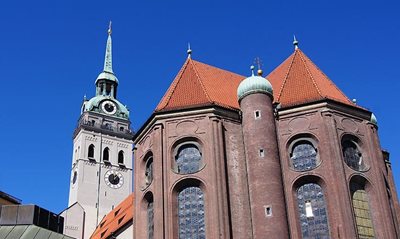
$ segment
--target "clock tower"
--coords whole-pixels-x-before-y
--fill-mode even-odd
[[[117,90],[119,82],[112,69],[112,55],[111,24],[110,22],[105,57],[104,68],[95,81],[96,89],[96,95],[88,101],[85,97],[81,110],[81,114],[76,128],[73,135],[73,152],[69,198],[69,208],[63,212],[66,219],[65,234],[84,239],[88,239],[104,216],[116,206],[132,192],[132,138],[133,134],[130,128],[129,109],[117,100]]]

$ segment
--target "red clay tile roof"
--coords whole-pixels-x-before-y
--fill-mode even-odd
[[[292,55],[288,57],[285,61],[269,74],[267,78],[273,86],[274,92],[274,101],[280,103],[282,107],[292,106],[327,99],[337,101],[352,106],[356,106],[353,102],[349,100],[339,88],[299,49],[296,49]]]
[[[106,215],[97,227],[90,239],[103,239],[108,237],[122,227],[131,220],[133,220],[133,203],[134,197],[133,193],[125,199],[116,207],[112,211]]]
[[[193,107],[216,105],[232,109],[240,109],[237,97],[237,89],[240,83],[245,77],[188,58],[158,105],[155,112],[175,110]],[[274,93],[274,101],[280,103],[282,107],[288,107],[328,99],[357,107],[300,49],[296,49],[293,54],[267,76],[273,87]]]
[[[239,106],[237,98],[237,88],[240,83],[245,77],[240,75],[217,68],[188,58],[155,110],[156,112],[173,110],[191,107],[211,105],[218,105],[226,108],[239,109]]]

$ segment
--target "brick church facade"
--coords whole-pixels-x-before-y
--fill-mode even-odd
[[[194,60],[189,56],[152,115],[134,136],[134,227],[134,238],[280,238],[399,238],[400,209],[388,155],[382,150],[379,142],[377,121],[372,112],[354,103],[300,50],[295,41],[295,50],[288,58],[267,76],[263,78],[261,70],[247,78]]]

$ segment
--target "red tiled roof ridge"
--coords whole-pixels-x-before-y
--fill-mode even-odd
[[[325,73],[310,59],[303,53],[304,56],[309,59],[309,62],[323,75],[333,84],[331,85],[337,89],[335,90],[338,90],[347,100],[347,101],[353,105],[353,103],[346,95]],[[336,97],[330,97],[333,99],[340,100],[335,98]],[[326,96],[323,97],[326,98]]]
[[[179,81],[181,80],[182,76],[188,65],[190,58],[187,58],[185,62],[176,76],[172,82],[172,83],[168,89],[167,88],[167,93],[169,93],[169,94],[164,95],[159,104],[156,108],[156,111],[164,109],[168,104],[177,86]]]
[[[190,58],[188,58],[189,61],[193,67],[194,70],[197,77],[198,82],[199,81],[202,88],[207,98],[210,103],[214,103],[213,102],[210,97],[209,94],[208,94],[203,82],[195,65],[193,62],[195,61]],[[199,61],[198,63],[200,63]]]
[[[311,73],[309,68],[304,58],[304,55],[300,49],[299,48],[294,51],[300,52],[302,54],[299,54],[300,58],[302,61],[315,87],[317,91],[321,97],[325,98],[326,96],[323,95],[320,90],[316,82],[315,81],[313,74]],[[322,73],[323,73],[315,64],[313,65],[318,68],[316,69],[318,70]],[[328,78],[326,79],[330,80],[325,74],[324,75]],[[335,85],[334,83],[333,85]],[[310,61],[311,63],[311,60]]]
[[[294,62],[295,56],[295,54],[298,52],[296,51],[292,54],[293,56],[291,60],[291,62],[289,66],[285,75],[284,80],[280,88],[277,99],[276,100],[278,103],[279,101],[279,100],[283,91],[285,85],[287,81],[289,74],[290,71]],[[279,66],[274,69],[276,69],[280,67],[281,65],[285,63],[285,61],[283,61]]]

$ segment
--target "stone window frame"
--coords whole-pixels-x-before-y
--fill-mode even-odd
[[[340,145],[340,152],[342,161],[345,165],[345,166],[354,171],[359,172],[365,172],[369,170],[370,168],[369,160],[368,159],[366,150],[363,143],[361,139],[353,134],[346,133],[341,136]],[[346,161],[343,150],[344,150],[344,146],[343,148],[345,142],[349,142],[355,145],[362,156],[363,168],[361,168],[357,169],[350,166]]]
[[[125,165],[125,152],[123,150],[119,150],[118,155],[118,160],[117,158],[118,162],[118,165],[123,166]]]
[[[171,152],[172,152],[171,163],[171,168],[174,173],[181,175],[188,175],[195,174],[201,171],[205,168],[206,165],[204,157],[203,146],[202,142],[196,138],[189,137],[191,138],[183,138],[173,145]],[[194,145],[198,150],[201,156],[201,159],[199,163],[199,167],[197,171],[193,172],[186,173],[182,173],[178,171],[178,165],[176,161],[177,157],[178,154],[181,148],[186,145]]]
[[[142,201],[142,205],[141,207],[144,212],[145,216],[145,218],[144,218],[146,222],[145,224],[146,226],[146,238],[151,239],[155,238],[154,237],[154,224],[155,220],[154,215],[155,217],[154,211],[155,213],[154,202],[154,195],[152,191],[147,191],[143,197]],[[152,215],[149,215],[149,208],[152,209]],[[152,235],[150,232],[150,228],[152,224]],[[152,219],[152,223],[150,225],[150,220],[149,222],[150,217]],[[152,205],[149,204],[153,203],[152,204]],[[152,208],[149,207],[152,206]]]
[[[297,134],[289,139],[287,146],[288,160],[288,165],[291,170],[297,172],[301,173],[302,172],[306,172],[317,169],[322,163],[321,155],[320,153],[319,142],[317,138],[314,135],[310,134]],[[302,141],[303,141],[313,146],[317,154],[316,157],[316,163],[315,167],[309,169],[303,170],[296,170],[293,165],[291,159],[294,148]]]

